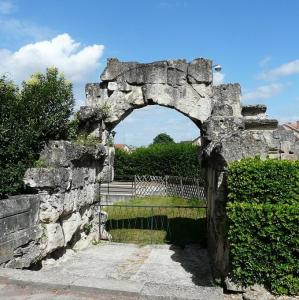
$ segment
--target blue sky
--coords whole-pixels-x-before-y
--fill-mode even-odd
[[[0,73],[7,74],[18,83],[27,78],[32,72],[42,71],[49,65],[57,65],[73,83],[78,107],[84,103],[84,84],[88,82],[97,82],[108,57],[117,57],[121,60],[147,62],[164,59],[184,58],[190,60],[199,57],[206,57],[222,65],[223,71],[217,79],[219,83],[239,82],[242,87],[242,102],[250,104],[263,103],[268,106],[268,115],[277,119],[281,122],[299,120],[299,40],[298,36],[299,20],[299,1],[293,0],[227,0],[223,1],[177,0],[102,1],[98,0],[59,0],[44,1],[32,0],[0,0]],[[173,110],[151,106],[134,112],[116,128],[116,142],[138,145],[144,145],[150,143],[155,135],[161,132],[167,132],[177,140],[185,140],[197,137],[198,131],[188,119]]]

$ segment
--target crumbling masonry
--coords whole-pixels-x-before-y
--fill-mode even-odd
[[[266,107],[262,105],[242,106],[240,102],[241,90],[239,84],[225,84],[213,87],[212,61],[200,58],[189,63],[184,60],[161,61],[147,64],[135,62],[120,62],[116,59],[109,59],[108,64],[101,77],[101,83],[86,84],[86,106],[80,108],[78,114],[81,132],[99,139],[101,144],[90,146],[80,146],[64,141],[53,141],[44,150],[40,157],[47,163],[47,168],[36,168],[28,170],[25,177],[25,184],[39,191],[38,195],[26,196],[26,208],[20,206],[18,213],[6,203],[6,207],[0,209],[0,223],[8,224],[0,239],[0,264],[12,267],[25,267],[57,250],[72,247],[87,238],[84,234],[84,224],[91,224],[94,231],[90,238],[97,239],[96,208],[99,180],[111,180],[111,164],[113,164],[113,153],[108,156],[107,145],[111,131],[134,110],[149,105],[160,105],[177,110],[192,120],[201,131],[202,147],[200,157],[206,176],[206,190],[208,202],[208,245],[213,270],[215,277],[224,277],[228,270],[228,243],[225,237],[226,172],[229,163],[245,157],[258,155],[264,158],[299,159],[299,143],[291,132],[278,129],[278,121],[266,118]],[[11,221],[23,223],[20,228],[15,228]],[[27,232],[26,238],[19,233],[23,230]],[[2,214],[5,209],[11,213]],[[13,201],[20,203],[17,197]]]

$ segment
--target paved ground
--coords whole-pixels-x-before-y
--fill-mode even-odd
[[[18,270],[4,269],[0,270],[0,299],[102,299],[191,299],[218,300],[223,299],[222,288],[213,287],[206,251],[195,245],[182,248],[168,245],[139,247],[135,245],[108,243],[103,243],[82,251],[66,259],[59,260],[39,271]]]

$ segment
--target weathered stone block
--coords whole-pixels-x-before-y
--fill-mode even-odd
[[[278,125],[278,121],[274,119],[246,119],[245,122],[245,129],[248,130],[270,130],[277,129]]]
[[[70,169],[62,168],[31,168],[26,171],[24,179],[24,183],[29,186],[33,188],[44,189],[54,189],[65,190],[70,187]]]
[[[71,189],[71,190],[67,192],[64,194],[63,207],[63,211],[62,215],[68,215],[72,213],[74,209],[74,204],[77,200],[78,196],[78,194],[77,190]]]
[[[224,106],[229,106],[232,108],[234,117],[242,117],[241,112],[241,106],[240,102],[241,94],[241,88],[239,84],[222,84],[217,86],[213,86],[213,99],[214,109],[216,112],[216,107],[226,105]]]
[[[44,227],[44,234],[46,235],[47,241],[47,245],[46,252],[49,253],[50,253],[59,248],[64,246],[65,245],[65,241],[63,231],[61,225],[58,223],[51,223],[49,224],[45,224]]]
[[[64,194],[60,193],[51,194],[46,192],[42,192],[44,193],[40,193],[41,204],[40,205],[40,221],[44,223],[51,223],[51,222],[55,223],[59,218],[63,212],[64,206]]]
[[[267,110],[267,109],[266,105],[245,105],[247,106],[242,106],[242,115],[245,117],[250,117],[254,116],[259,117],[264,117]]]
[[[72,214],[67,218],[62,220],[62,227],[64,235],[65,241],[65,246],[71,240],[74,234],[80,227],[82,223],[81,217],[79,212],[75,212],[77,213]]]
[[[129,71],[130,69],[134,69],[139,64],[136,62],[119,62],[119,60],[115,58],[111,58],[107,60],[107,66],[102,74],[100,78],[101,78],[102,81],[112,81],[116,79],[117,77],[125,72]]]
[[[78,161],[82,161],[87,160],[93,162],[99,160],[104,159],[106,154],[104,145],[100,144],[82,145],[77,145],[72,142],[66,141],[50,141],[45,147],[41,153],[40,158],[42,160],[50,167],[56,167],[56,169],[52,168],[48,169],[48,171],[43,170],[47,168],[42,168],[36,169],[35,173],[42,174],[48,172],[53,172],[53,174],[59,174],[59,170],[63,170],[63,168],[59,169],[61,167],[68,167],[78,163]],[[65,171],[60,171],[63,173],[69,172],[66,168]]]
[[[206,59],[200,58],[192,61],[188,66],[188,81],[191,83],[205,83],[209,84],[212,83],[213,78],[212,77],[212,61]]]
[[[175,68],[168,68],[167,75],[167,84],[171,85],[172,86],[182,85],[186,83],[186,73],[179,70]]]

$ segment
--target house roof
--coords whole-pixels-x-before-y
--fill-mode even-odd
[[[293,123],[291,122],[285,123],[281,126],[286,127],[287,127],[287,128],[295,131],[299,133],[299,121],[294,122]]]
[[[114,148],[119,149],[124,149],[126,146],[127,148],[129,147],[125,144],[114,144]]]

